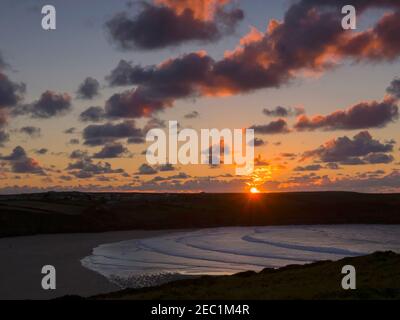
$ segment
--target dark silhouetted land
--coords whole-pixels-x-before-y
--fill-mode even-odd
[[[68,192],[63,193],[49,192],[50,193],[0,196],[0,237],[52,233],[98,232],[125,230],[147,230],[197,228],[228,226],[280,225],[303,224],[400,224],[400,194],[367,194],[344,192],[275,193],[267,194],[154,194],[132,193],[90,193]]]

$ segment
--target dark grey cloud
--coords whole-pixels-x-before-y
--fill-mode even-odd
[[[11,166],[14,173],[23,173],[30,174],[45,175],[44,171],[36,161],[32,158],[26,158],[24,159],[12,162]]]
[[[45,91],[38,100],[32,103],[18,106],[14,111],[14,115],[29,115],[35,118],[40,118],[44,119],[63,115],[70,111],[72,107],[71,102],[71,98],[67,93],[62,94],[56,93],[52,91]]]
[[[194,119],[199,117],[200,116],[199,112],[195,111],[193,111],[189,113],[184,115],[184,118],[187,119]]]
[[[111,164],[107,162],[103,163],[104,162],[99,162],[95,163],[92,159],[87,158],[83,158],[78,160],[75,162],[68,165],[67,169],[71,175],[81,179],[89,178],[93,177],[97,175],[110,174],[121,174],[125,172],[123,169],[112,169]]]
[[[111,144],[106,144],[100,151],[94,154],[92,158],[97,159],[107,159],[123,157],[128,155],[129,153],[128,149],[125,147],[120,143],[109,143]]]
[[[7,118],[6,113],[0,110],[0,147],[3,147],[5,143],[9,141],[9,134],[3,129],[7,124]]]
[[[400,78],[397,78],[393,80],[390,85],[387,89],[387,93],[388,93],[397,99],[400,99]]]
[[[99,122],[104,120],[105,116],[104,109],[101,107],[95,106],[91,106],[80,114],[80,120],[84,122]]]
[[[175,171],[177,169],[174,166],[174,165],[168,163],[163,165],[158,166],[157,170],[158,169],[161,172]]]
[[[141,175],[153,175],[159,172],[154,168],[151,166],[147,164],[142,164],[138,169],[138,171],[134,174]]]
[[[6,156],[1,156],[0,158],[1,160],[14,161],[20,160],[27,157],[27,153],[26,153],[25,149],[20,146],[18,146],[14,148],[10,155]]]
[[[151,93],[147,93],[139,88],[138,89],[128,90],[121,93],[115,94],[108,99],[106,103],[105,109],[105,113],[107,117],[112,118],[137,118],[149,116],[157,112],[162,111],[166,107],[168,103],[166,100],[160,99]]]
[[[68,143],[72,145],[76,145],[80,144],[80,140],[76,138],[71,138],[73,139],[70,139]]]
[[[8,121],[6,113],[0,110],[0,128],[2,128],[6,126]]]
[[[285,158],[289,158],[287,159],[294,160],[297,156],[297,154],[296,153],[284,152],[285,153],[280,153],[280,155],[278,156]]]
[[[307,171],[318,171],[324,168],[321,165],[317,164],[312,164],[314,165],[300,166],[296,166],[298,167],[294,168],[294,171],[302,172]]]
[[[48,149],[46,148],[42,148],[35,150],[35,154],[40,155],[44,155],[48,153]]]
[[[254,147],[258,147],[263,146],[267,144],[264,140],[259,138],[255,138],[253,141],[253,143]]]
[[[183,180],[191,178],[191,176],[183,172],[179,172],[178,174],[166,177],[157,176],[152,179],[151,178],[151,182],[157,182],[168,181]]]
[[[128,138],[127,142],[129,143],[127,144],[141,144],[145,143],[145,141],[144,137],[138,136],[136,137]]]
[[[58,178],[64,181],[72,181],[74,178],[71,176],[67,175],[63,175]]]
[[[23,98],[24,93],[25,95],[26,88],[25,84],[21,83],[17,83],[12,81],[4,74],[0,71],[0,109],[10,107],[15,107]]]
[[[29,157],[25,150],[20,146],[16,146],[13,150],[8,156],[0,156],[0,159],[7,161],[10,165],[12,172],[17,173],[35,174],[42,175],[46,174],[37,161]]]
[[[273,109],[264,108],[263,110],[263,114],[270,117],[289,117],[302,115],[305,112],[303,108],[297,107],[291,108],[293,107],[286,107],[278,106]]]
[[[32,138],[37,138],[41,136],[41,128],[36,127],[32,126],[26,126],[21,128],[20,128],[19,132],[23,133],[27,135]]]
[[[134,121],[130,120],[115,124],[109,123],[98,125],[91,125],[85,128],[83,132],[83,136],[85,140],[85,144],[90,146],[94,146],[103,145],[107,143],[113,142],[116,140],[127,138],[130,139],[142,139],[143,135],[142,130],[136,127]]]
[[[153,66],[145,68],[138,66],[133,66],[132,64],[122,60],[107,78],[111,86],[138,85],[136,89],[128,90],[118,94],[113,95],[106,103],[105,111],[108,117],[113,118],[131,118],[148,117],[155,113],[173,105],[174,100],[180,98],[186,98],[197,95],[195,87],[200,83],[206,81],[212,64],[212,58],[196,53],[192,53],[170,61],[165,63],[160,66]]]
[[[271,121],[269,124],[263,125],[255,125],[250,128],[254,129],[256,134],[282,134],[289,133],[290,131],[288,127],[287,122],[283,119],[279,119],[275,121]]]
[[[72,127],[67,129],[63,132],[66,134],[72,134],[76,133],[76,128]]]
[[[131,15],[126,12],[119,13],[113,16],[106,24],[106,29],[112,42],[120,48],[125,50],[140,49],[150,50],[179,45],[185,42],[191,41],[210,42],[218,40],[224,35],[232,33],[238,23],[243,19],[244,15],[240,9],[224,10],[221,5],[215,13],[214,19],[210,20],[198,18],[190,5],[199,6],[200,0],[195,5],[192,1],[180,0],[180,4],[175,0],[175,5],[188,5],[183,11],[179,12],[173,5],[169,6],[167,2],[162,5],[155,5],[148,3],[140,2],[140,8],[134,8],[135,15]]]
[[[158,118],[152,117],[153,118],[149,119],[143,129],[143,132],[146,133],[151,130],[154,129],[161,129],[166,128],[166,123],[165,121]]]
[[[386,154],[392,152],[394,148],[393,143],[381,143],[380,141],[373,139],[371,135],[367,131],[363,131],[355,135],[352,140],[346,136],[329,141],[315,150],[307,151],[303,154],[303,158],[317,158],[324,162],[336,162],[347,165],[354,165],[370,163],[387,163],[388,159],[392,159],[389,162],[393,161],[392,157]]]
[[[88,158],[88,155],[87,151],[83,151],[78,149],[77,150],[73,150],[70,155],[69,158],[74,159],[81,159]]]
[[[213,192],[222,192],[226,193],[235,192],[241,192],[245,189],[246,185],[246,180],[242,179],[230,179],[228,180],[210,176],[211,177],[192,177],[188,179],[170,179],[158,181],[149,180],[151,181],[142,182],[139,186],[133,188],[137,190],[148,191],[182,191],[182,190],[199,192],[204,191],[212,193]]]
[[[394,161],[394,157],[391,155],[383,153],[373,153],[364,157],[364,161],[371,164],[385,164],[390,163]]]
[[[337,170],[341,169],[339,165],[338,164],[334,162],[331,162],[326,164],[327,169],[336,170]]]
[[[381,102],[362,102],[355,105],[346,110],[342,110],[336,111],[326,116],[317,116],[310,118],[306,116],[302,116],[298,118],[295,128],[300,131],[310,131],[319,129],[328,131],[331,130],[349,130],[373,128],[381,128],[397,120],[399,116],[398,107],[394,98],[387,98]]]
[[[85,99],[89,100],[92,99],[98,95],[99,95],[100,86],[99,82],[95,79],[91,77],[87,77],[79,87],[77,91],[77,98],[81,99]]]

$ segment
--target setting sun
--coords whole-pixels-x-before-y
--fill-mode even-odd
[[[260,192],[256,187],[252,187],[250,190],[250,193],[256,194],[254,193],[260,193]]]

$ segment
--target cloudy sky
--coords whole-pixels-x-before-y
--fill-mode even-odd
[[[253,185],[264,191],[324,190],[351,190],[369,192],[400,192],[400,171],[398,107],[400,96],[400,36],[400,3],[396,0],[351,0],[357,11],[357,31],[344,31],[341,26],[341,8],[350,1],[300,0],[296,1],[248,0],[150,0],[146,2],[113,0],[27,1],[0,0],[0,193],[10,193],[46,190],[222,192],[243,192]],[[235,176],[235,166],[179,165],[149,166],[143,153],[147,146],[143,139],[148,129],[164,127],[169,120],[178,120],[181,128],[254,128],[256,133],[256,172],[250,177]],[[57,28],[54,32],[41,29],[41,6],[52,3],[57,9]]]

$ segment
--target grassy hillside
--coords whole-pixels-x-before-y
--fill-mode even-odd
[[[162,229],[260,225],[308,224],[400,224],[400,194],[365,194],[342,192],[311,192],[304,193],[238,194],[165,194],[77,193],[52,193],[11,196],[0,196],[0,237],[44,233],[77,232],[93,232],[138,229]]]
[[[379,252],[367,256],[348,258],[335,262],[327,261],[319,262],[302,266],[289,266],[275,270],[271,269],[265,269],[259,273],[251,272],[240,273],[232,276],[206,276],[196,279],[178,281],[157,287],[136,290],[130,289],[114,293],[94,297],[94,299],[141,300],[186,300],[190,299],[211,300],[232,300],[300,299],[400,299],[400,255],[390,252]],[[357,271],[356,279],[357,283],[357,290],[342,290],[341,285],[342,276],[341,271],[343,266],[348,264],[353,265]]]

